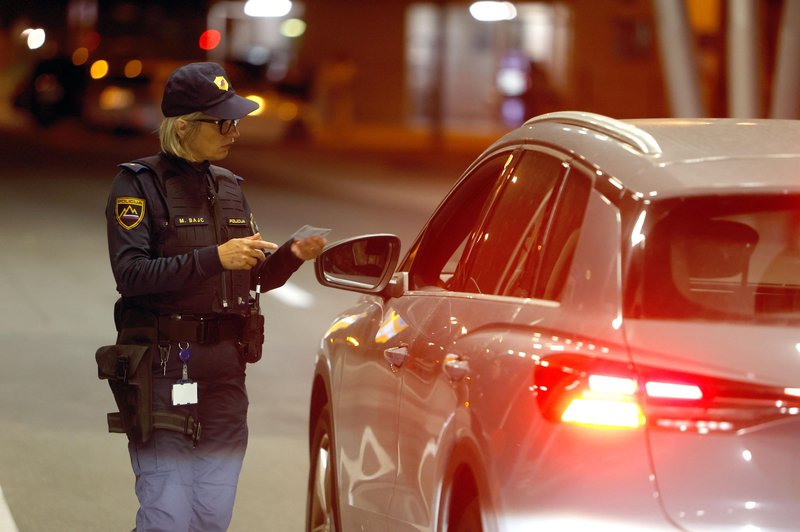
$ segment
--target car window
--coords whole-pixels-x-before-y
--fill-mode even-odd
[[[528,265],[535,265],[541,242],[550,204],[560,176],[566,169],[560,158],[541,152],[530,151],[525,153],[521,160],[507,177],[498,198],[492,206],[488,219],[477,236],[475,248],[466,261],[461,263],[456,274],[457,285],[454,289],[474,293],[521,296],[525,296],[532,284],[533,277]]]
[[[566,178],[557,202],[543,247],[543,256],[537,272],[537,280],[534,291],[534,297],[551,300],[560,300],[567,276],[576,248],[592,184],[591,179],[573,167]]]
[[[409,270],[409,284],[411,289],[444,288],[451,277],[467,243],[480,225],[487,202],[502,181],[506,171],[512,167],[515,158],[509,151],[493,157],[470,173],[450,194],[436,212],[413,248],[403,268]]]
[[[640,298],[642,303],[641,316],[646,318],[727,321],[797,321],[800,317],[800,214],[798,198],[785,196],[770,197],[732,197],[696,198],[682,201],[663,214],[656,209],[651,214],[658,219],[645,236],[644,257]]]

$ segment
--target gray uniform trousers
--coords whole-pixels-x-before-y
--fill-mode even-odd
[[[227,340],[212,344],[190,344],[191,357],[188,361],[189,378],[198,382],[198,405],[173,407],[171,401],[172,385],[180,378],[182,365],[178,357],[178,346],[174,342],[171,346],[166,378],[161,367],[154,367],[154,409],[168,409],[174,411],[192,409],[197,415],[201,425],[200,441],[194,446],[190,437],[174,431],[156,429],[147,444],[129,442],[129,451],[136,480],[135,490],[140,506],[136,516],[136,532],[205,532],[226,531],[231,520],[237,485],[247,444],[248,430],[246,421],[248,401],[245,385],[245,365],[233,341]]]

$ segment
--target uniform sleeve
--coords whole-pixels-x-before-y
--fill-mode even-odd
[[[190,253],[169,257],[158,257],[154,236],[159,222],[153,218],[153,202],[162,200],[145,189],[135,173],[123,169],[114,179],[106,208],[107,229],[109,256],[118,291],[123,297],[129,297],[160,293],[178,289],[221,273],[223,269],[216,246],[209,246],[194,250]]]
[[[302,265],[303,261],[295,256],[291,251],[291,245],[293,241],[289,240],[272,253],[260,267],[253,270],[253,275],[251,278],[251,287],[254,291],[260,277],[261,292],[266,292],[284,285],[294,272]]]

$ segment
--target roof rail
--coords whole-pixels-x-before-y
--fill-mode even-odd
[[[572,111],[563,111],[544,114],[527,120],[526,125],[541,122],[556,122],[583,127],[602,133],[624,143],[628,144],[644,154],[660,154],[662,151],[657,141],[648,133],[626,122],[595,113]]]

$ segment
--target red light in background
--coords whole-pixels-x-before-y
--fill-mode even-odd
[[[204,50],[213,50],[220,44],[221,40],[221,35],[219,31],[210,29],[202,33],[199,39],[199,47]]]

